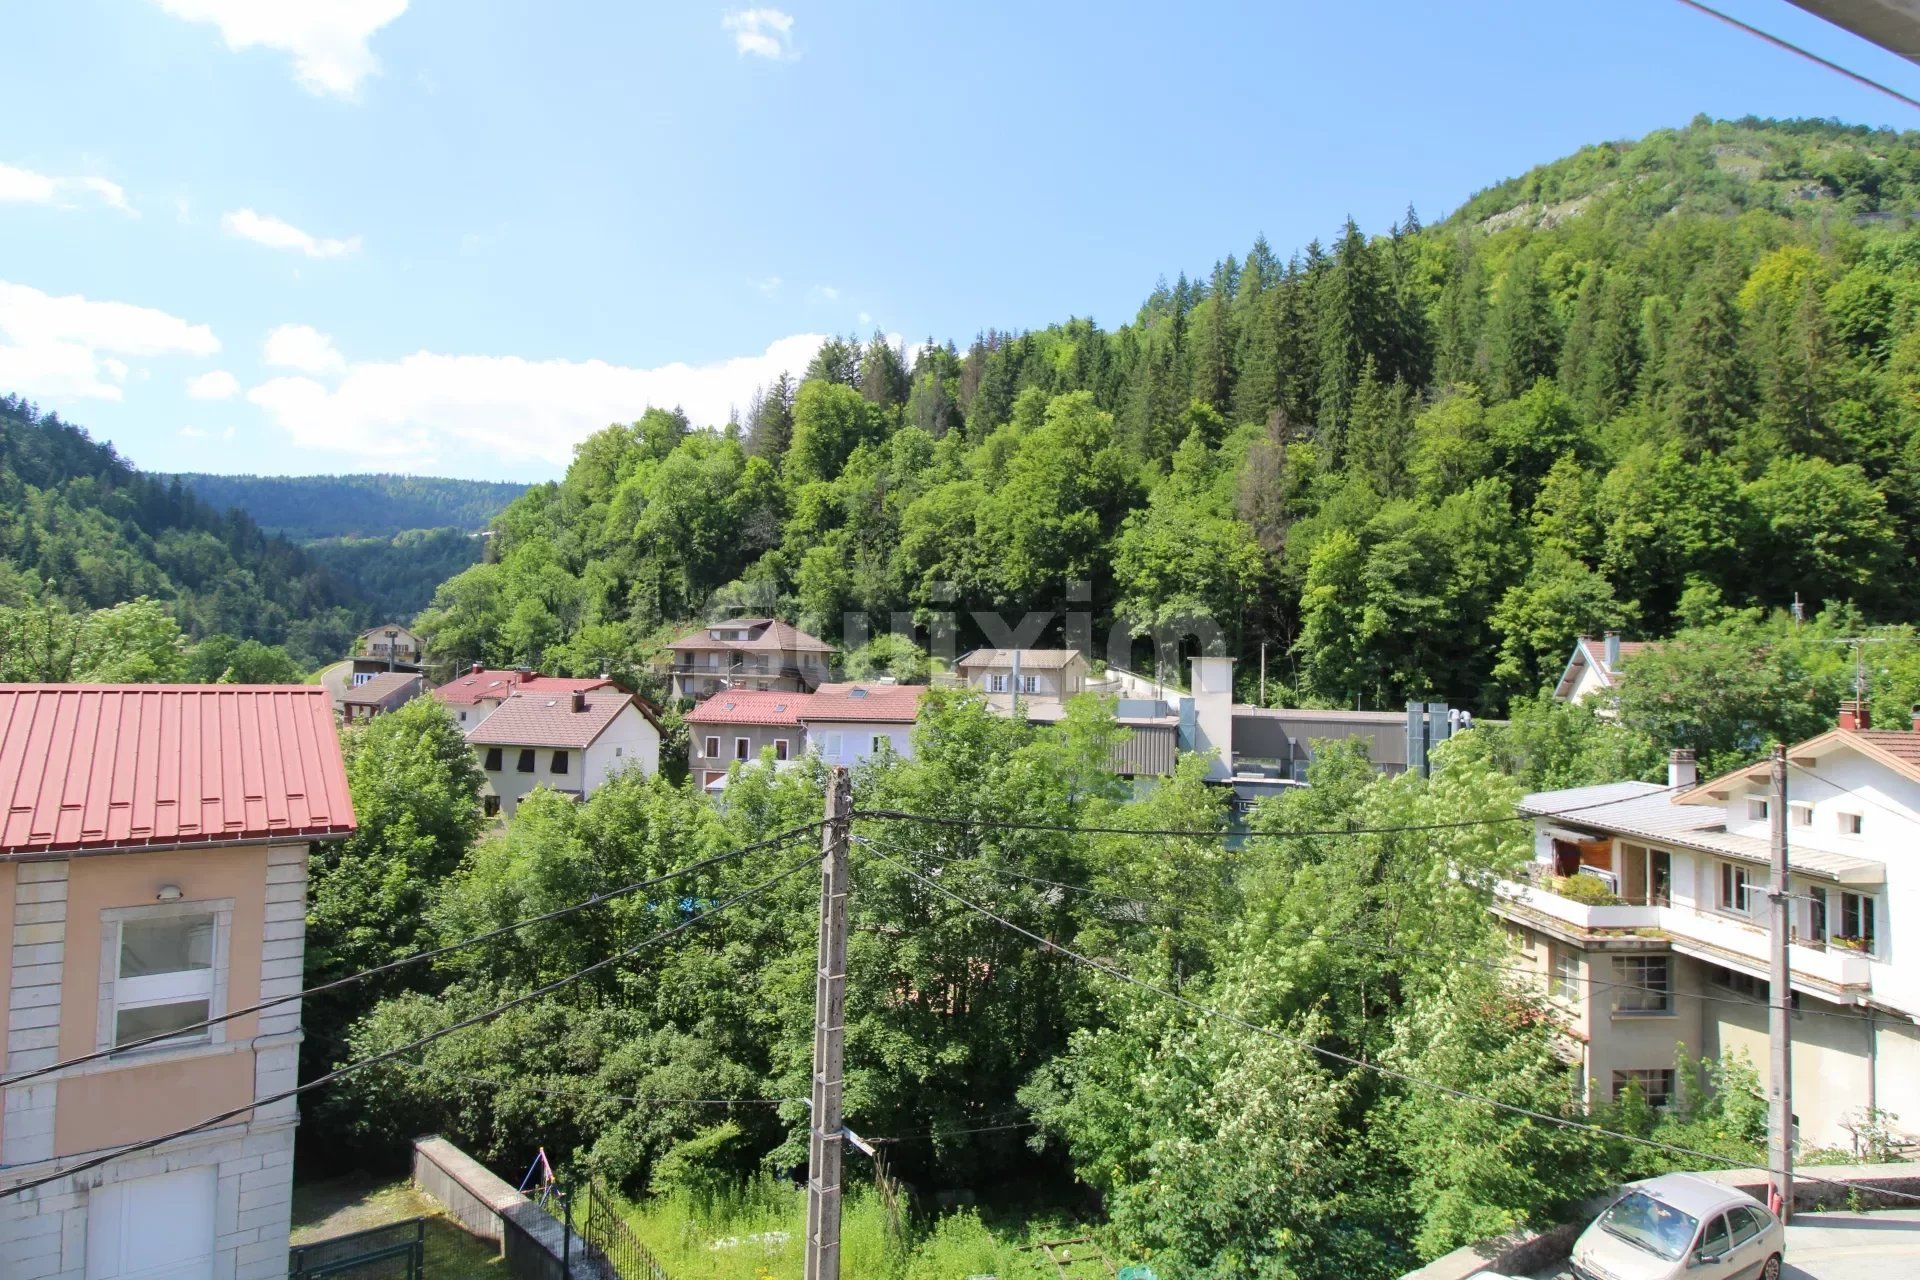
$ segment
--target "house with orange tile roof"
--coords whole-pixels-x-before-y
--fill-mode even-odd
[[[1597,695],[1613,696],[1623,677],[1623,664],[1635,656],[1657,646],[1657,642],[1621,640],[1616,632],[1608,632],[1600,639],[1584,636],[1577,636],[1572,654],[1555,687],[1554,699],[1564,702],[1580,702]]]
[[[329,695],[321,686],[0,685],[0,972],[8,1029],[0,1045],[0,1189],[41,1183],[0,1198],[0,1273],[13,1280],[168,1276],[276,1280],[287,1274],[296,1101],[278,1096],[295,1087],[302,1018],[299,1000],[216,1022],[229,1013],[302,990],[308,854],[314,843],[346,838],[356,826]],[[69,1174],[77,1164],[223,1116],[200,1131]]]
[[[431,691],[434,698],[449,710],[463,732],[475,728],[516,691],[553,696],[613,686],[611,676],[585,677],[555,677],[527,668],[492,669],[475,662],[465,671]]]
[[[749,690],[717,693],[699,704],[686,717],[692,730],[689,759],[690,773],[703,788],[719,789],[735,764],[754,762],[769,754],[776,766],[810,753],[830,764],[852,766],[884,751],[908,759],[913,755],[912,732],[926,687],[877,682],[823,683],[812,693]]]
[[[657,773],[661,734],[657,715],[645,701],[606,682],[568,689],[556,687],[564,682],[544,677],[520,685],[465,734],[479,758],[484,772],[483,802],[488,815],[513,815],[521,801],[539,785],[582,800],[620,771],[638,769],[647,774]]]
[[[714,623],[667,646],[671,697],[696,698],[723,691],[810,691],[829,677],[833,646],[776,618],[741,618]]]
[[[1920,716],[1893,729],[1874,728],[1865,702],[1843,702],[1836,728],[1788,748],[1787,811],[1777,814],[1766,760],[1701,783],[1690,752],[1675,751],[1666,786],[1633,780],[1527,795],[1518,810],[1534,820],[1534,859],[1523,876],[1498,886],[1493,910],[1505,922],[1520,964],[1565,1016],[1565,1053],[1592,1101],[1614,1097],[1631,1082],[1656,1106],[1674,1097],[1674,1046],[1711,1058],[1743,1053],[1767,1080],[1771,832],[1776,816],[1784,816],[1789,861],[1794,1098],[1800,1144],[1850,1149],[1870,1110],[1900,1135],[1920,1134],[1920,881]]]

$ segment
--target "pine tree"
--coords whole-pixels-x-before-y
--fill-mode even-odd
[[[1496,400],[1518,396],[1541,377],[1552,377],[1556,370],[1561,335],[1550,297],[1540,274],[1534,248],[1528,244],[1510,262],[1488,322],[1488,353],[1491,390]]]
[[[861,355],[858,374],[858,384],[864,398],[884,409],[893,409],[904,405],[911,384],[902,354],[876,329]]]
[[[1450,250],[1445,282],[1436,305],[1435,325],[1437,336],[1433,356],[1433,377],[1441,384],[1478,382],[1481,372],[1479,357],[1485,313],[1485,272],[1472,233],[1463,231]]]
[[[1230,419],[1237,423],[1263,423],[1279,402],[1278,338],[1276,320],[1281,273],[1263,236],[1259,237],[1247,257],[1234,303],[1237,345],[1234,357],[1236,376]]]
[[[1677,439],[1693,455],[1719,451],[1734,441],[1751,405],[1751,378],[1741,351],[1741,321],[1735,300],[1739,271],[1730,256],[1723,254],[1712,269],[1700,273],[1685,295],[1665,359],[1665,420]]]
[[[749,454],[777,463],[784,454],[791,439],[793,423],[792,408],[796,386],[790,375],[783,372],[772,385],[757,392],[746,420],[746,449]]]
[[[1386,293],[1379,264],[1370,245],[1350,217],[1331,261],[1314,292],[1315,342],[1319,374],[1314,400],[1320,431],[1338,431],[1344,428],[1353,389],[1368,355],[1379,356],[1387,344]]]
[[[1364,477],[1378,494],[1385,499],[1403,495],[1409,488],[1408,466],[1413,432],[1412,396],[1406,382],[1396,379],[1390,384],[1382,383],[1374,361],[1369,356],[1354,391],[1341,456],[1347,469]]]
[[[1631,279],[1621,270],[1602,272],[1596,267],[1583,284],[1562,365],[1562,383],[1588,422],[1602,423],[1623,410],[1633,397],[1641,360],[1637,311]],[[1573,330],[1583,327],[1582,311],[1587,312],[1577,351]]]

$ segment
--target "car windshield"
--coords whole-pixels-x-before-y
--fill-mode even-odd
[[[1598,1221],[1603,1230],[1668,1260],[1677,1260],[1685,1253],[1698,1227],[1697,1219],[1637,1189],[1623,1197],[1604,1212]]]

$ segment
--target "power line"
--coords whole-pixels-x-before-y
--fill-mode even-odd
[[[1692,789],[1694,783],[1661,787],[1629,797],[1620,797],[1544,812],[1375,827],[1353,826],[1338,828],[1240,832],[1218,829],[1163,829],[1090,826],[931,815],[889,809],[855,810],[851,816],[856,820],[900,821],[973,830],[1004,830],[1086,835],[1101,834],[1218,840],[1339,838],[1462,829],[1516,823],[1531,823],[1540,818],[1555,818],[1620,804],[1626,799],[1640,800],[1664,793]]]
[[[0,1078],[0,1088],[21,1083],[94,1061],[127,1053],[309,997],[325,993],[494,940],[539,923],[548,922],[789,841],[818,828],[822,823],[812,822],[780,834],[602,894],[460,940],[400,958],[292,993],[245,1006],[187,1025]]]
[[[767,891],[786,879],[816,865],[811,855],[757,885],[718,902],[678,923],[622,950],[610,954],[574,972],[402,1045],[331,1070],[311,1081],[206,1118],[200,1122],[87,1159],[48,1174],[0,1188],[0,1199],[42,1186],[141,1151],[152,1149],[241,1117],[260,1108],[316,1090],[354,1072],[399,1058],[445,1037],[480,1024],[569,985],[682,932],[722,910]]]
[[[1797,55],[1845,77],[1863,86],[1875,90],[1911,107],[1920,109],[1920,101],[1800,46],[1740,20],[1696,0],[1678,0],[1681,4],[1758,38],[1776,47]]]
[[[1912,821],[1914,815],[1902,811],[1861,790],[1841,784],[1830,779],[1808,766],[1797,763],[1789,756],[1788,763],[1790,767],[1823,783],[1842,794],[1855,797],[1903,821]]]
[[[1300,941],[1317,942],[1376,955],[1457,962],[1533,978],[1569,981],[1613,991],[1627,991],[1750,1008],[1756,1007],[1756,1002],[1741,998],[1668,990],[1592,976],[1563,974],[1522,965],[1507,965],[1493,959],[1396,947],[1370,946],[1359,940],[1304,930],[1276,929],[1276,935]],[[931,858],[942,866],[975,865],[993,874],[1137,906],[1155,905],[1155,900],[1114,893],[1073,883],[1028,876],[980,858]],[[1865,1022],[1883,1022],[1885,1018],[1837,1010],[1818,1013],[1818,1017]],[[867,837],[855,835],[855,842],[877,849],[882,847]]]
[[[1174,1002],[1206,1017],[1218,1019],[1273,1041],[1349,1066],[1463,1101],[1479,1103],[1510,1114],[1602,1138],[1616,1140],[1693,1159],[1705,1160],[1732,1167],[1751,1167],[1746,1162],[1634,1135],[1480,1095],[1363,1059],[1267,1028],[1224,1010],[1209,1006],[1090,958],[1031,931],[941,885],[911,867],[876,850],[874,855],[961,905],[1046,949],[1109,977]],[[1883,1193],[1891,1197],[1920,1202],[1920,1195],[1884,1188],[1846,1184],[1801,1173],[1806,1180],[1852,1189]]]

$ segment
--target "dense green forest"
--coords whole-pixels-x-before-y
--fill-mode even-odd
[[[1479,194],[1446,221],[1425,227],[1415,215],[1372,237],[1351,223],[1283,258],[1262,239],[1200,276],[1157,286],[1132,320],[1110,331],[1087,319],[904,352],[879,339],[830,341],[808,368],[761,391],[744,422],[716,432],[661,410],[585,441],[563,481],[533,488],[497,518],[497,558],[451,578],[419,621],[444,655],[596,671],[609,653],[637,671],[672,626],[713,608],[779,608],[834,636],[844,614],[953,609],[1067,609],[1071,583],[1091,582],[1095,615],[1142,632],[1214,618],[1240,653],[1266,640],[1287,676],[1275,696],[1353,706],[1431,695],[1489,710],[1536,688],[1579,630],[1656,635],[1720,609],[1849,603],[1868,621],[1911,613],[1920,494],[1920,237],[1909,219],[1920,195],[1920,136],[1822,122],[1700,121],[1635,142],[1600,144]]]
[[[215,509],[178,482],[145,475],[79,428],[17,397],[0,397],[0,616],[0,634],[79,634],[86,614],[145,597],[161,602],[188,637],[232,636],[284,647],[305,667],[338,657],[364,622],[367,610],[351,589],[300,548],[265,532],[244,512]],[[50,661],[24,669],[57,673],[68,669],[61,661]],[[21,663],[21,648],[15,643],[5,657],[11,667]]]
[[[484,558],[485,538],[459,528],[408,529],[392,536],[319,538],[304,543],[304,549],[316,562],[353,587],[371,616],[379,620],[409,620],[429,603],[439,584]]]
[[[216,509],[239,508],[265,529],[302,543],[319,539],[392,537],[408,531],[450,528],[471,532],[485,528],[495,515],[528,488],[525,484],[386,474],[271,476],[180,473],[178,478],[188,490]]]

